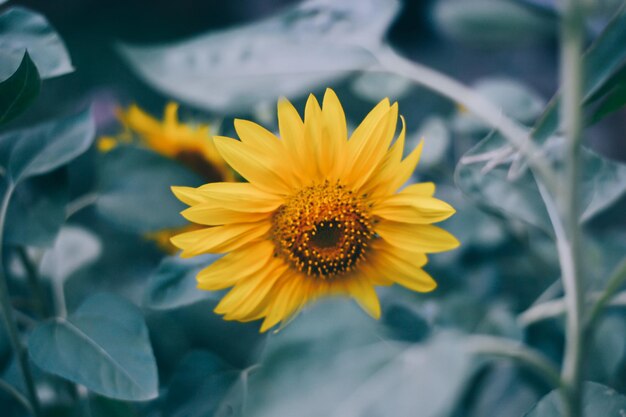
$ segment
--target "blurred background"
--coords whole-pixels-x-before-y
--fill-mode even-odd
[[[94,146],[55,175],[67,175],[69,218],[50,228],[47,242],[32,251],[43,277],[58,277],[70,313],[96,292],[112,292],[140,306],[148,327],[159,375],[159,398],[136,405],[90,393],[89,402],[93,416],[225,416],[246,414],[256,416],[403,416],[438,417],[521,416],[551,390],[547,383],[532,373],[506,362],[470,358],[461,348],[470,334],[496,335],[531,344],[559,364],[563,348],[563,324],[560,316],[540,321],[526,314],[535,303],[561,297],[558,262],[547,215],[528,171],[511,178],[508,164],[485,172],[481,166],[458,164],[461,159],[500,144],[488,127],[461,107],[402,77],[379,70],[369,51],[386,42],[401,54],[470,85],[492,100],[505,114],[532,128],[538,122],[558,88],[558,2],[549,0],[313,0],[166,1],[162,0],[15,0],[8,5],[27,7],[47,17],[67,46],[75,72],[44,81],[40,96],[28,112],[3,127],[4,132],[92,107],[98,137],[118,135],[124,130],[115,112],[134,103],[160,120],[167,102],[179,101],[181,121],[211,124],[214,132],[234,137],[233,118],[248,118],[275,130],[277,98],[287,96],[302,113],[308,92],[320,97],[327,86],[336,90],[353,128],[382,97],[397,100],[406,119],[410,148],[424,136],[425,151],[413,181],[436,181],[438,197],[452,203],[458,213],[442,225],[462,241],[460,250],[432,256],[428,269],[440,285],[433,294],[416,294],[394,287],[379,290],[384,314],[379,323],[371,320],[349,303],[331,300],[312,307],[278,333],[259,335],[257,323],[227,323],[211,312],[222,293],[198,293],[194,288],[194,274],[214,257],[183,261],[163,250],[146,234],[184,225],[168,185],[195,185],[203,182],[175,161],[156,161],[129,148],[103,153]],[[587,285],[588,292],[598,289],[625,253],[626,241],[626,160],[626,96],[621,89],[615,106],[599,100],[587,109],[591,119],[585,137],[591,174],[584,178]],[[626,393],[626,322],[623,310],[612,310],[595,334],[589,354],[587,378]],[[597,0],[587,8],[587,44],[596,42],[624,1]],[[613,64],[611,79],[623,87],[626,69],[622,61]],[[11,372],[8,349],[1,350],[4,372]],[[26,294],[29,286],[17,279],[14,292]],[[59,415],[69,415],[66,403],[53,404]],[[21,415],[18,406],[11,404],[11,415]],[[53,279],[45,291],[53,299]],[[26,194],[25,201],[40,201]]]

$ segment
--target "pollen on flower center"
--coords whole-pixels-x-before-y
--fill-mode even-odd
[[[368,243],[373,237],[373,229],[365,201],[341,184],[324,183],[307,187],[299,191],[277,210],[272,219],[273,223],[272,233],[277,255],[282,257],[298,270],[308,275],[323,278],[332,278],[348,272],[364,257]]]

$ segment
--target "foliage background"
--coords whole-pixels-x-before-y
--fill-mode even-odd
[[[4,170],[19,174],[45,136],[64,144],[61,150],[44,154],[48,164],[17,181],[7,216],[4,255],[12,300],[34,369],[45,415],[142,416],[453,416],[560,416],[550,384],[525,368],[471,353],[476,335],[501,336],[533,346],[558,365],[563,354],[563,319],[559,316],[534,322],[530,306],[561,297],[558,261],[546,213],[531,176],[507,159],[488,169],[471,157],[502,146],[500,138],[463,108],[399,76],[366,70],[375,62],[362,46],[373,48],[383,39],[407,56],[475,87],[513,118],[531,127],[539,120],[558,86],[558,8],[551,0],[311,1],[111,1],[107,2],[70,0],[60,2],[11,1],[0,8],[26,7],[46,17],[69,52],[62,71],[46,75],[37,59],[34,63],[44,81],[36,101],[23,114],[1,125],[0,156]],[[307,92],[321,93],[328,85],[337,91],[354,126],[378,100],[386,96],[399,101],[413,145],[424,135],[426,152],[413,180],[437,182],[439,197],[454,204],[458,213],[444,225],[463,242],[459,251],[432,256],[429,270],[441,285],[434,294],[412,294],[396,287],[380,289],[384,317],[375,323],[346,300],[328,300],[310,308],[280,332],[261,336],[257,325],[226,322],[211,312],[221,294],[197,292],[193,274],[213,257],[185,261],[164,255],[144,233],[183,224],[168,185],[193,184],[199,180],[175,162],[129,145],[101,155],[91,143],[97,136],[120,132],[114,108],[135,102],[157,116],[170,99],[181,101],[183,119],[214,123],[223,135],[234,135],[232,119],[249,118],[275,129],[275,99],[285,94],[302,110]],[[585,134],[586,174],[583,180],[586,293],[598,292],[626,254],[626,165],[624,93],[626,42],[614,41],[595,65],[604,71],[588,101],[590,125]],[[626,393],[626,323],[622,308],[610,309],[594,332],[586,360],[585,379]],[[623,1],[599,1],[587,11],[587,43],[597,42],[617,10],[622,20],[611,29],[626,40]],[[7,336],[0,332],[0,373],[8,385],[25,392]],[[588,385],[587,416],[612,415],[592,407],[611,405],[616,413],[626,406],[626,398],[614,395],[608,402],[603,386]],[[3,390],[0,399],[7,416],[28,415],[21,404]],[[23,131],[50,119],[57,126],[37,135]],[[85,345],[73,327],[92,337],[107,355]],[[558,164],[559,141],[547,141]],[[16,69],[2,65],[3,80]],[[189,43],[187,38],[202,34],[209,36]],[[9,145],[13,136],[26,146]],[[90,107],[90,113],[64,118]],[[49,319],[69,312],[68,320]],[[47,54],[63,56],[62,47]],[[88,387],[77,389],[66,380]]]

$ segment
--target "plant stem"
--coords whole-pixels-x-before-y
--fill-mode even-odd
[[[527,128],[505,115],[502,110],[471,88],[440,72],[407,59],[399,55],[388,46],[383,46],[373,52],[378,61],[387,71],[404,76],[429,89],[461,105],[498,131],[527,159],[529,165],[550,191],[556,190],[556,177],[552,168],[533,141]]]
[[[504,338],[491,336],[473,336],[469,341],[469,348],[472,353],[479,354],[485,354],[503,357],[513,359],[527,366],[545,379],[553,388],[557,388],[561,387],[561,379],[558,371],[554,364],[540,352],[521,343]]]
[[[598,318],[606,305],[613,301],[617,297],[616,293],[626,280],[626,259],[624,259],[610,276],[606,287],[604,291],[593,306],[586,324],[587,327],[592,327],[595,322]]]
[[[16,359],[24,380],[30,405],[33,415],[37,417],[41,415],[39,403],[31,370],[27,352],[21,341],[15,320],[10,300],[7,281],[4,264],[3,253],[4,247],[3,243],[4,227],[10,199],[13,191],[13,187],[10,183],[6,188],[0,207],[0,304],[2,312],[2,319],[6,328]]]
[[[564,298],[557,298],[540,304],[534,305],[518,315],[517,321],[520,326],[526,327],[540,321],[558,317],[566,313],[566,303]],[[585,326],[586,328],[593,327],[593,323],[597,320],[602,310],[607,307],[626,307],[626,291],[618,293],[611,292],[610,295],[606,292],[597,292],[593,293],[587,297],[586,302],[588,305],[594,303],[590,314]],[[621,278],[626,278],[626,268],[621,271],[625,274]]]
[[[41,284],[37,270],[37,268],[33,264],[26,251],[23,247],[18,247],[16,252],[21,262],[25,269],[30,289],[34,297],[34,309],[40,318],[44,318],[50,315],[47,305],[46,296]]]
[[[560,202],[561,217],[563,222],[565,236],[560,239],[559,246],[562,274],[567,310],[566,339],[564,362],[561,376],[568,392],[571,417],[581,417],[581,389],[582,385],[581,374],[584,346],[584,330],[582,320],[584,306],[580,259],[581,251],[579,213],[580,152],[583,126],[582,98],[583,68],[582,61],[584,29],[584,18],[580,0],[565,0],[563,4],[561,31],[561,46],[560,71],[562,98],[560,112],[560,117],[566,139],[565,175]]]

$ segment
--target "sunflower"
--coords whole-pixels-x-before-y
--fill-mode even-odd
[[[290,102],[282,99],[278,104],[279,138],[256,123],[235,119],[235,128],[240,140],[216,136],[215,144],[220,154],[248,183],[210,183],[198,188],[172,187],[175,196],[191,207],[182,212],[185,218],[197,224],[204,225],[202,229],[174,236],[171,242],[182,250],[181,257],[191,257],[206,253],[226,254],[197,274],[198,288],[205,290],[219,290],[232,287],[214,310],[228,320],[249,321],[263,319],[262,332],[292,317],[306,304],[324,296],[349,295],[374,318],[380,317],[380,304],[374,288],[396,283],[418,292],[433,291],[436,282],[422,269],[427,262],[426,254],[454,249],[459,243],[451,234],[431,224],[444,220],[455,212],[450,205],[433,197],[435,187],[433,183],[416,183],[399,190],[410,178],[418,162],[422,146],[422,142],[403,160],[405,129],[403,117],[401,133],[393,143],[398,121],[398,104],[385,99],[374,108],[348,138],[345,115],[336,94],[328,88],[321,107],[313,94],[307,100],[303,121]]]
[[[203,124],[194,125],[181,123],[178,118],[178,104],[170,101],[165,108],[163,121],[154,118],[136,105],[131,105],[125,110],[121,109],[117,110],[117,115],[125,130],[118,137],[104,136],[98,139],[98,149],[102,152],[107,152],[114,148],[120,143],[129,143],[136,140],[144,146],[165,157],[178,161],[199,175],[207,182],[234,181],[234,175],[218,152],[211,138],[209,125]],[[152,241],[162,250],[173,255],[178,249],[169,242],[171,237],[182,232],[200,229],[198,225],[189,225],[182,228],[170,229],[165,229],[144,235],[148,240]]]

